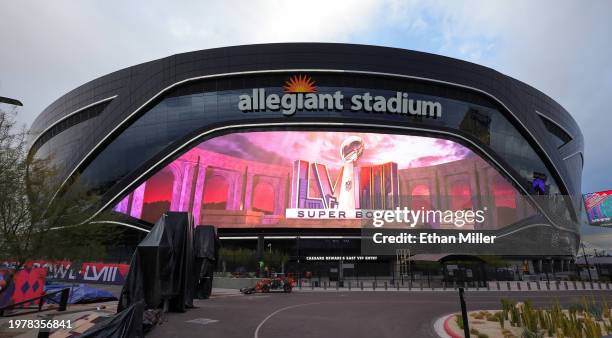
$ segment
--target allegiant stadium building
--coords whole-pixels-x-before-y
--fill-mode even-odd
[[[29,155],[33,158],[49,158],[58,169],[57,181],[63,184],[57,198],[77,184],[98,196],[91,208],[92,217],[112,210],[114,224],[126,225],[130,231],[147,230],[166,211],[191,211],[196,224],[215,224],[223,241],[224,270],[249,270],[248,252],[278,270],[340,276],[397,274],[398,256],[388,252],[363,252],[364,231],[381,210],[420,210],[434,218],[414,218],[414,222],[386,224],[397,231],[443,233],[468,231],[497,236],[496,244],[477,251],[475,246],[432,244],[414,249],[424,259],[486,254],[520,262],[523,273],[565,272],[578,247],[583,137],[574,119],[556,102],[534,88],[491,69],[455,59],[408,50],[360,45],[315,43],[289,43],[227,47],[180,54],[123,69],[91,81],[59,98],[39,115],[32,127],[33,137]],[[392,248],[404,254],[410,246]],[[468,217],[479,210],[485,217]]]

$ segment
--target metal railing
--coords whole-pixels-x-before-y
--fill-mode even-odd
[[[429,283],[425,280],[408,280],[403,283],[399,280],[368,280],[361,279],[357,280],[329,281],[330,280],[299,281],[296,285],[296,290],[343,291],[453,291],[463,287],[466,291],[576,291],[592,291],[603,290],[608,291],[612,290],[612,283],[605,282],[565,281],[536,281],[532,282],[520,281],[490,281],[486,283],[462,283],[452,282],[448,283],[444,281],[435,284]]]
[[[4,316],[4,312],[15,308],[22,305],[32,303],[38,300],[37,309],[38,312],[42,311],[42,307],[44,303],[44,300],[56,295],[56,294],[60,294],[60,300],[59,304],[58,311],[66,311],[70,292],[70,288],[64,288],[64,289],[56,291],[49,293],[45,293],[44,295],[26,300],[21,302],[16,303],[0,308],[0,317]]]

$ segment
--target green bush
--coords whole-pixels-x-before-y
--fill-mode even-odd
[[[489,313],[486,316],[486,320],[488,321],[495,322],[499,322],[501,317],[503,317],[501,311],[497,311],[499,312],[491,313],[493,314]]]
[[[515,306],[515,304],[513,301],[503,298],[501,299],[502,309],[502,313],[504,320],[508,320],[509,318],[509,312],[511,308]]]
[[[473,317],[475,319],[481,320],[484,319],[485,315],[481,313],[477,313],[479,314],[474,314]]]
[[[455,320],[459,328],[462,330],[464,329],[463,323],[463,319],[462,315],[456,315],[455,318]]]
[[[530,329],[524,328],[521,335],[522,338],[542,338],[544,337],[543,333],[535,332],[528,330]]]

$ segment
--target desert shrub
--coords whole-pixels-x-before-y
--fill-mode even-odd
[[[463,330],[464,328],[463,323],[463,319],[462,315],[456,315],[455,318],[456,324],[457,324],[459,328]]]
[[[512,332],[506,329],[503,329],[502,332],[503,337],[506,338],[512,338],[516,337],[512,334]]]
[[[502,317],[501,311],[500,311],[493,313],[489,313],[487,314],[486,319],[488,321],[495,322],[499,322],[501,317]]]
[[[542,338],[544,337],[543,333],[530,331],[528,328],[524,328],[521,334],[521,337],[524,338]]]

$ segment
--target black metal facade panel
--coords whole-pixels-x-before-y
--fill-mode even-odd
[[[583,139],[579,128],[569,113],[546,95],[523,83],[491,69],[471,63],[437,55],[393,48],[359,45],[320,43],[283,43],[240,46],[212,49],[179,54],[120,70],[89,82],[59,98],[40,114],[33,124],[32,130],[38,133],[68,114],[97,101],[117,95],[97,119],[95,128],[89,135],[81,136],[81,140],[65,167],[74,168],[102,140],[129,115],[162,90],[175,83],[190,78],[217,74],[266,70],[299,69],[328,69],[391,73],[448,82],[481,90],[499,99],[517,118],[525,126],[557,168],[569,193],[576,194],[581,189],[568,178],[578,174],[565,167],[563,158],[572,152],[583,151]],[[559,149],[555,147],[535,110],[556,122],[571,134],[573,141]]]

